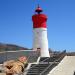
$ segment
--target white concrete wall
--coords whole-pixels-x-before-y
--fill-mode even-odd
[[[37,50],[37,48],[38,48],[42,49],[40,51],[40,56],[43,57],[50,57],[48,49],[48,43],[47,32],[47,28],[34,28],[33,33],[34,38],[33,41],[33,50]]]
[[[51,72],[47,75],[73,75],[75,70],[75,56],[65,56],[63,60],[54,68],[53,67],[52,71],[49,71]]]

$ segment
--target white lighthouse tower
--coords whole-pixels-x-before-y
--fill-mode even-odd
[[[39,6],[38,6],[36,10],[34,11],[37,13],[32,16],[33,26],[33,37],[34,35],[33,44],[33,49],[36,50],[39,48],[40,48],[40,57],[50,57],[48,48],[48,44],[47,31],[47,24],[46,26],[47,16],[45,14],[41,14],[42,10]]]

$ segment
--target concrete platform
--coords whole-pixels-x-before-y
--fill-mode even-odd
[[[75,71],[75,56],[65,56],[63,60],[58,64],[59,65],[52,69],[52,71],[47,75],[73,75]]]

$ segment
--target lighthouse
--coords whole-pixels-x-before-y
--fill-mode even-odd
[[[38,50],[36,49],[40,48],[40,57],[50,57],[48,48],[48,44],[47,31],[47,25],[46,24],[47,20],[47,16],[44,14],[41,13],[43,12],[42,8],[41,8],[38,6],[35,11],[37,13],[32,16],[33,26],[33,50]]]

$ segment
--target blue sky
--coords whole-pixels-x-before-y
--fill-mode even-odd
[[[54,50],[61,50],[61,51],[65,49],[68,51],[74,51],[75,49],[75,0],[0,0],[0,42],[4,43],[8,43],[15,44],[25,47],[32,48],[33,40],[33,36],[32,29],[33,31],[32,24],[32,16],[35,12],[34,11],[37,6],[38,2],[42,8],[44,12],[42,13],[45,13],[48,17],[47,26],[48,24],[48,33],[49,47]]]

